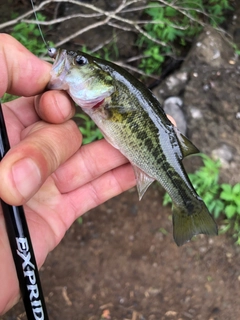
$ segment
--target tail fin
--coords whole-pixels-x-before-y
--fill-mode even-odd
[[[217,235],[218,233],[217,225],[212,217],[203,201],[199,199],[194,200],[195,205],[191,205],[191,213],[190,208],[184,207],[179,207],[173,204],[173,236],[176,243],[179,246],[183,245],[186,242],[190,240],[193,236],[198,234]]]

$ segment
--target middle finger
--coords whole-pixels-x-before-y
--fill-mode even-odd
[[[116,149],[109,144],[106,140],[102,139],[83,146],[69,159],[55,171],[53,176],[56,185],[61,193],[68,193],[99,177],[105,173],[124,164],[129,161]]]

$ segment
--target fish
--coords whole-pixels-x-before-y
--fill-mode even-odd
[[[189,241],[197,234],[218,235],[217,225],[205,204],[195,190],[186,173],[182,163],[183,157],[200,152],[196,146],[170,122],[159,102],[150,90],[139,80],[123,68],[111,62],[103,60],[82,52],[62,49],[49,48],[49,56],[54,58],[48,89],[66,90],[70,96],[95,123],[99,128],[108,142],[125,156],[133,166],[140,200],[153,181],[157,180],[171,197],[172,204],[173,237],[178,247]]]

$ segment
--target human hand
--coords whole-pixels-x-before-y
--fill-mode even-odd
[[[43,92],[50,78],[51,65],[37,58],[10,36],[0,33],[0,68],[1,72],[0,91],[0,98],[6,92],[25,97],[3,104],[3,110],[8,132],[10,143],[12,147],[0,164],[0,197],[6,202],[13,205],[24,205],[25,212],[38,266],[42,265],[47,255],[60,241],[75,219],[90,209],[135,185],[133,170],[127,160],[104,140],[95,142],[80,148],[82,139],[80,132],[74,122],[70,119],[74,113],[73,104],[64,92],[56,91]],[[4,313],[16,303],[19,298],[19,285],[6,232],[3,215],[0,210],[0,281],[1,285],[0,296],[0,315]]]

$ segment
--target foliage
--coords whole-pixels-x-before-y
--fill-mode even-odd
[[[198,169],[195,173],[190,173],[189,178],[197,192],[206,204],[210,212],[216,220],[221,215],[224,219],[224,226],[220,232],[225,232],[232,228],[233,233],[233,237],[237,239],[237,243],[240,244],[240,183],[238,183],[233,186],[225,183],[221,184],[219,182],[219,176],[220,162],[213,160],[204,154],[200,154],[203,162],[203,166]],[[164,196],[163,205],[166,205],[172,202],[170,196],[166,193]]]
[[[190,180],[195,188],[206,204],[209,210],[214,216],[217,219],[224,208],[222,200],[218,198],[220,190],[220,186],[218,182],[219,178],[220,161],[215,161],[203,154],[200,156],[202,157],[203,165],[201,168],[194,173],[190,173],[189,176]]]
[[[79,225],[82,225],[83,224],[83,220],[82,216],[81,216],[77,218],[77,221]]]
[[[137,42],[140,47],[144,46],[144,52],[145,58],[141,61],[140,66],[147,74],[151,74],[157,71],[164,60],[166,55],[177,51],[175,44],[176,42],[178,45],[178,50],[180,50],[200,32],[204,24],[208,23],[214,27],[216,27],[224,21],[224,11],[231,8],[228,0],[214,0],[206,1],[202,0],[190,1],[178,1],[166,0],[163,5],[161,2],[150,2],[149,7],[144,12],[153,20],[144,26],[147,33],[152,38],[162,42],[165,45],[161,46],[153,42],[145,36],[141,35]]]
[[[240,215],[240,183],[235,184],[237,185],[232,186],[228,184],[222,184],[221,187],[221,191],[220,198],[224,200],[226,204],[225,207],[225,213],[227,218],[229,219],[233,218],[236,213]]]
[[[1,99],[1,103],[3,103],[11,101],[19,97],[14,95],[13,95],[6,93],[5,93]]]
[[[36,55],[40,55],[46,53],[47,49],[45,44],[42,39],[41,34],[37,25],[38,24],[31,24],[23,22],[19,22],[21,23],[16,24],[13,28],[11,35],[24,45],[31,52]],[[37,17],[39,21],[43,21],[45,20],[45,16],[41,15],[43,14],[37,13]],[[54,45],[50,44],[48,45],[52,46]]]
[[[225,205],[225,213],[226,217],[225,221],[225,225],[222,230],[222,232],[226,232],[228,230],[232,228],[233,230],[233,236],[236,240],[236,243],[240,245],[240,183],[235,184],[237,185],[232,186],[228,184],[223,184],[221,185],[221,189],[220,198],[224,201]]]
[[[235,44],[233,44],[233,48],[235,52],[235,53],[239,58],[240,54],[240,48]]]
[[[112,41],[109,43],[104,45],[103,47],[99,48],[93,53],[91,51],[87,46],[88,45],[84,45],[81,47],[81,51],[94,56],[95,57],[109,61],[113,61],[119,58],[119,51],[117,46],[116,39],[114,36]]]
[[[86,115],[82,113],[78,113],[74,116],[83,120],[83,125],[80,125],[79,128],[81,132],[83,135],[83,143],[86,144],[91,142],[102,138],[103,137],[101,132],[96,126],[94,122]]]

